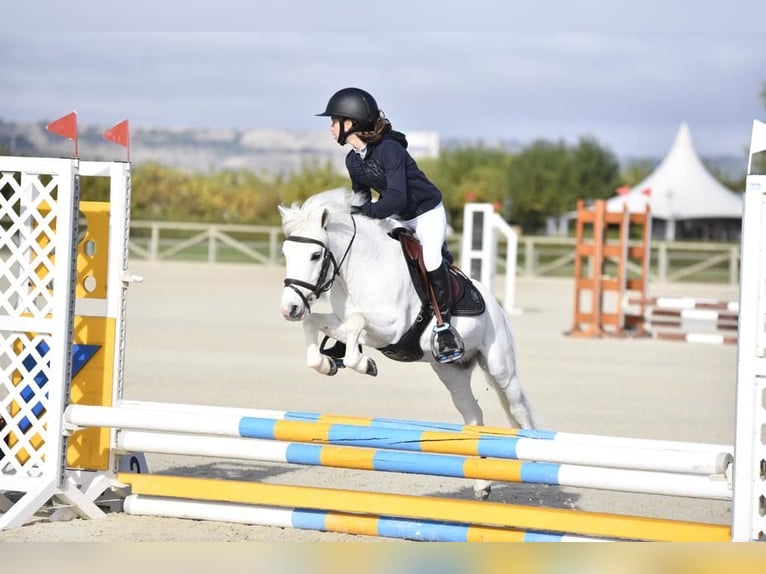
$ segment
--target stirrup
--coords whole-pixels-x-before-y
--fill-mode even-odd
[[[444,323],[443,325],[434,327],[432,332],[431,341],[431,349],[434,359],[441,364],[446,364],[454,362],[462,358],[464,354],[464,344],[461,337],[453,327],[448,323]],[[456,347],[449,352],[443,354],[438,351],[437,339],[439,334],[446,332],[450,332],[454,338]]]

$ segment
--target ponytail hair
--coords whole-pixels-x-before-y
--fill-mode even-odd
[[[374,125],[371,130],[357,132],[357,136],[363,141],[367,143],[376,143],[383,139],[388,134],[392,132],[392,124],[385,116],[382,110],[380,110],[379,115]]]

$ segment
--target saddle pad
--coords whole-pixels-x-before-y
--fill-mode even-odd
[[[450,270],[453,286],[453,304],[451,310],[452,314],[456,316],[474,316],[483,314],[486,308],[485,301],[473,282],[457,268],[451,265]],[[455,289],[455,283],[460,285],[460,289]]]

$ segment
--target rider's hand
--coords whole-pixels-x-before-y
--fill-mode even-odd
[[[371,204],[370,202],[365,202],[364,204],[351,206],[350,211],[352,215],[362,215],[369,216]]]

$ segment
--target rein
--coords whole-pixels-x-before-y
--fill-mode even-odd
[[[321,269],[317,281],[313,284],[299,279],[289,278],[284,278],[284,285],[294,290],[302,300],[306,308],[310,313],[310,304],[307,297],[298,287],[306,289],[317,297],[331,288],[336,278],[340,273],[341,268],[345,260],[349,253],[357,234],[357,230],[356,221],[352,215],[353,233],[339,264],[331,251],[326,244],[314,238],[291,235],[284,240],[302,243],[315,244],[321,246],[323,250],[323,257]],[[332,266],[332,274],[328,279],[327,276],[331,264]]]

